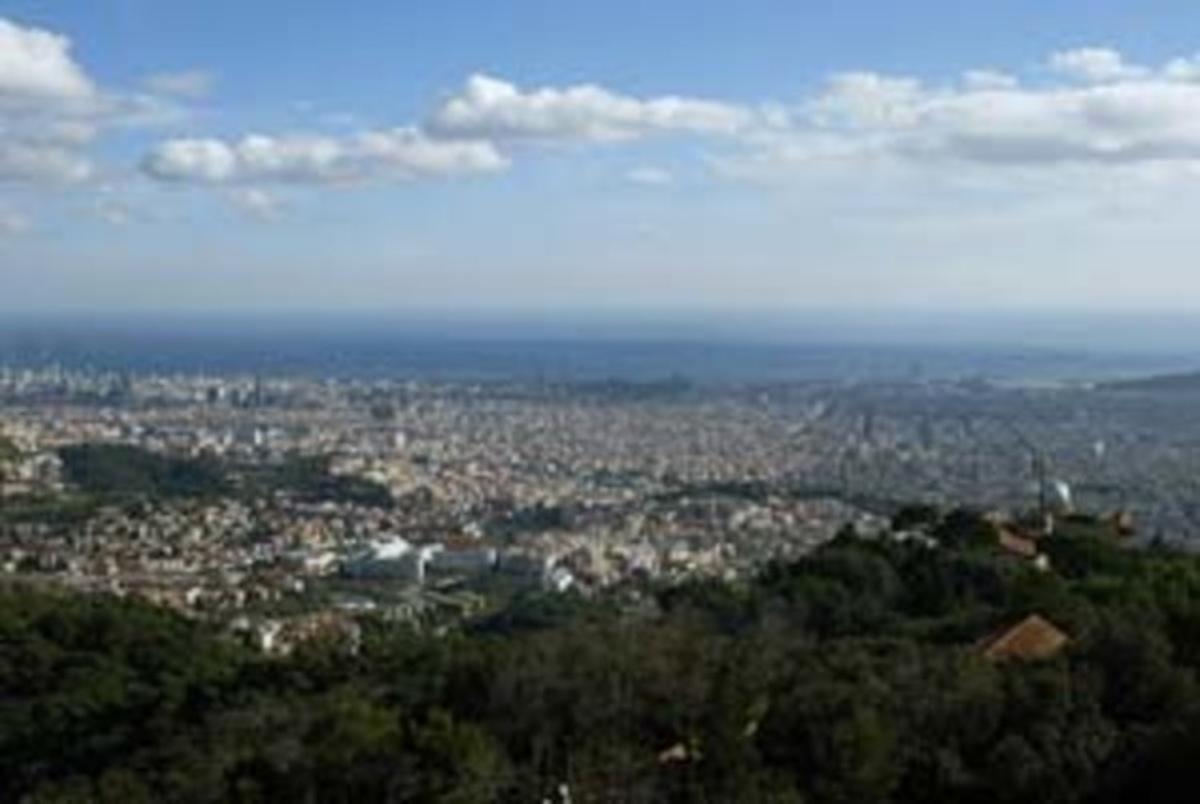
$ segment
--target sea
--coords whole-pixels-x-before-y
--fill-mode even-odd
[[[86,369],[140,373],[188,373],[290,375],[454,381],[654,381],[675,377],[702,384],[809,382],[980,380],[1010,384],[1072,384],[1200,369],[1200,325],[1188,317],[1172,325],[1159,316],[1150,321],[1041,316],[1022,319],[912,316],[904,317],[738,316],[626,315],[492,316],[437,314],[147,315],[6,316],[0,319],[0,366]]]

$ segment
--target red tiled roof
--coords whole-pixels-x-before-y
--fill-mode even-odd
[[[985,658],[995,661],[1012,659],[1021,660],[1036,660],[1050,657],[1058,653],[1069,641],[1069,637],[1054,625],[1038,615],[1034,614],[995,636],[982,642],[982,653]]]

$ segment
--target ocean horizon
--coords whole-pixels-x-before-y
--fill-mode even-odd
[[[610,379],[641,381],[678,377],[701,383],[984,379],[1001,382],[1080,382],[1200,368],[1187,333],[1194,329],[1200,344],[1200,328],[1189,318],[1144,317],[955,315],[855,316],[814,315],[706,316],[631,314],[589,314],[548,316],[481,314],[446,316],[397,314],[318,315],[138,314],[89,319],[78,315],[9,316],[0,325],[0,366],[29,367],[52,365],[130,372],[249,373],[493,381],[583,381]],[[1078,338],[1100,331],[1103,337]]]

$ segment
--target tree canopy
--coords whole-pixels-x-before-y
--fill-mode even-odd
[[[959,516],[930,526],[966,528],[943,547],[842,537],[798,561],[774,564],[746,583],[708,581],[624,591],[643,604],[522,596],[512,609],[440,636],[369,619],[357,654],[316,642],[285,659],[259,656],[206,626],[145,605],[112,599],[9,589],[0,596],[0,799],[37,801],[360,801],[517,802],[555,800],[565,784],[573,801],[1062,802],[1174,801],[1191,797],[1192,759],[1200,742],[1200,558],[1157,550],[1131,550],[1095,534],[1071,533],[1044,543],[1062,572],[1039,572],[1026,562],[975,544],[975,524]],[[988,661],[978,640],[1036,611],[1071,637],[1065,650],[1042,661]]]

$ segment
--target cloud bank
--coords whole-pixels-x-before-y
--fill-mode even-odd
[[[487,141],[443,141],[430,138],[418,129],[408,127],[362,133],[349,138],[249,135],[235,142],[212,139],[173,139],[158,145],[143,161],[144,172],[163,181],[214,184],[253,182],[340,184],[377,180],[407,181],[423,178],[443,178],[491,173],[505,169],[509,162]]]
[[[92,165],[82,149],[94,138],[99,97],[94,83],[72,57],[70,40],[54,33],[33,27],[23,27],[0,17],[0,182],[66,182],[82,180],[92,173]]]
[[[488,74],[475,74],[435,105],[420,124],[341,137],[250,135],[234,142],[200,137],[161,142],[142,162],[145,173],[158,180],[207,184],[236,182],[351,183],[370,179],[405,180],[495,173],[507,168],[518,150],[523,159],[529,147],[573,144],[615,147],[649,139],[686,138],[704,143],[719,176],[780,181],[809,169],[833,166],[865,171],[884,163],[940,169],[958,163],[996,171],[1012,168],[1052,170],[1059,165],[1120,166],[1200,161],[1200,57],[1176,58],[1155,69],[1130,62],[1118,51],[1099,46],[1050,53],[1041,68],[1026,78],[991,68],[968,69],[952,82],[937,84],[910,77],[862,71],[833,74],[816,93],[791,103],[743,104],[679,95],[636,97],[593,83],[527,88]],[[625,173],[633,183],[661,183],[661,178],[638,174],[635,165]]]
[[[990,70],[968,71],[958,83],[934,86],[911,77],[864,72],[837,74],[828,80],[821,92],[792,110],[788,127],[768,134],[752,133],[740,153],[719,155],[714,161],[726,174],[751,178],[778,179],[782,173],[830,163],[855,163],[862,169],[884,162],[942,169],[958,164],[995,169],[1014,168],[1051,170],[1064,164],[1100,168],[1200,161],[1200,70],[1195,59],[1175,59],[1157,70],[1127,62],[1116,50],[1085,48],[1052,54],[1045,65],[1052,80],[1032,83]]]
[[[547,87],[526,91],[507,81],[483,74],[470,76],[461,90],[444,101],[433,113],[427,123],[428,130],[438,136],[502,141],[563,142],[621,142],[662,134],[731,135],[753,124],[754,114],[743,107],[715,101],[673,96],[641,99],[617,93],[595,84],[582,84],[559,88]]]
[[[138,93],[121,93],[101,87],[74,58],[69,37],[0,18],[0,183],[67,184],[87,181],[98,172],[93,150],[97,140],[124,126],[169,122],[182,133],[147,147],[138,165],[144,179],[176,185],[257,187],[277,184],[325,187],[494,175],[548,147],[631,149],[646,141],[690,143],[680,154],[700,152],[717,177],[776,182],[801,181],[834,170],[858,177],[889,166],[951,174],[961,166],[996,177],[1052,173],[1065,167],[1096,172],[1178,168],[1182,177],[1200,174],[1200,55],[1184,55],[1155,66],[1136,63],[1117,50],[1095,45],[1051,53],[1034,69],[1009,73],[992,65],[972,67],[946,82],[862,70],[829,75],[815,91],[780,102],[735,102],[687,94],[638,96],[593,82],[525,87],[495,75],[475,73],[434,103],[418,121],[342,134],[258,133],[218,138],[196,129],[198,118],[186,115],[186,103],[208,97],[214,88],[212,73],[198,69],[149,75]],[[636,153],[619,173],[632,184],[663,185],[679,174],[677,164],[646,169]]]

